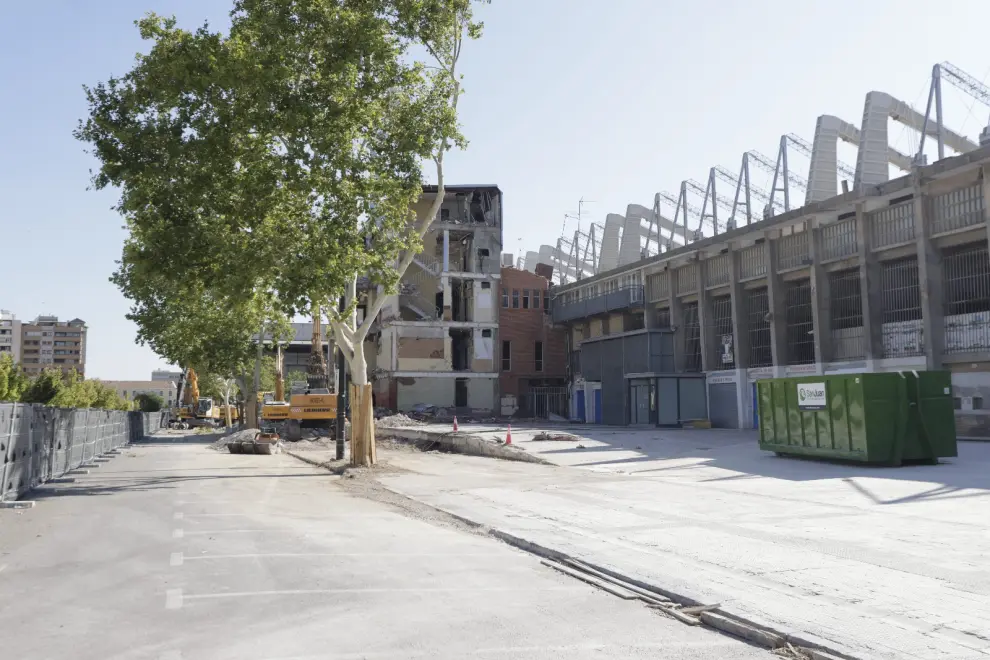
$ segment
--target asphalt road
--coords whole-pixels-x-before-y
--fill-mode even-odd
[[[36,491],[33,510],[0,510],[0,658],[34,658],[192,660],[282,660],[312,658],[560,658],[769,659],[770,653],[708,630],[688,627],[631,602],[622,601],[540,565],[538,559],[492,539],[355,494],[328,473],[284,455],[267,457],[220,454],[199,445],[125,447],[121,455],[73,483]]]

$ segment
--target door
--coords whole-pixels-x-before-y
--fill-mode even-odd
[[[463,408],[468,406],[468,386],[467,379],[461,378],[455,379],[455,407]]]
[[[678,407],[678,387],[676,378],[661,378],[657,379],[657,392],[656,396],[657,416],[657,426],[676,426],[679,422]]]
[[[594,423],[598,424],[602,424],[602,392],[600,388],[594,389]]]
[[[738,428],[739,424],[736,390],[737,385],[733,383],[717,383],[709,386],[710,411],[710,419],[713,427],[720,428]]]
[[[759,422],[759,415],[757,401],[758,401],[757,394],[757,383],[753,382],[751,386],[752,390],[752,398],[753,420],[753,429],[760,429]]]
[[[576,418],[583,422],[587,421],[585,417],[585,392],[583,388],[576,390]]]
[[[630,413],[629,420],[630,424],[648,424],[650,420],[650,385],[648,381],[635,380],[630,382]]]

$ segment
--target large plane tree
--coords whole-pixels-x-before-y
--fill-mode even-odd
[[[175,19],[149,15],[137,23],[150,48],[127,73],[86,89],[90,112],[75,132],[101,163],[92,180],[95,188],[119,187],[118,207],[131,233],[115,280],[134,305],[132,316],[153,348],[166,327],[143,324],[144,311],[159,302],[159,294],[140,283],[132,287],[132,265],[183,285],[184,291],[201,291],[205,301],[223,300],[230,310],[263,296],[287,315],[326,313],[337,342],[348,362],[353,383],[351,455],[355,465],[375,462],[373,412],[363,343],[383,303],[422,246],[422,240],[444,197],[444,153],[464,143],[456,120],[461,81],[457,66],[465,40],[479,36],[481,25],[472,21],[472,0],[236,0],[227,32],[213,31],[207,24],[195,30],[181,29]],[[435,172],[439,190],[432,208],[418,220],[410,209],[422,191],[425,163]],[[357,323],[357,277],[369,276],[373,292],[362,323]],[[336,302],[347,301],[341,313]]]

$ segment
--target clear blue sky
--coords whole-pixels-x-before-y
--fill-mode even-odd
[[[907,0],[690,0],[497,0],[480,11],[486,23],[486,37],[464,49],[466,88],[461,117],[471,148],[447,160],[449,182],[500,184],[505,196],[505,250],[512,252],[554,242],[561,232],[563,214],[576,212],[579,197],[595,200],[586,219],[598,221],[634,202],[650,206],[657,190],[674,190],[684,178],[704,179],[713,164],[737,168],[741,152],[755,148],[773,155],[780,134],[793,131],[811,139],[818,114],[835,114],[859,125],[865,92],[878,88],[917,106],[924,104],[931,64],[947,59],[984,81],[990,72],[985,30],[990,21],[988,0],[946,0],[936,3]],[[144,379],[162,363],[150,350],[134,345],[135,328],[123,318],[129,304],[108,280],[124,236],[121,219],[109,210],[116,194],[86,191],[91,160],[70,133],[86,109],[80,85],[125,72],[142,44],[131,22],[148,10],[175,15],[188,27],[206,20],[225,26],[230,0],[51,0],[6,3],[0,15],[0,188],[0,306],[27,320],[42,312],[86,319],[90,328],[88,375],[109,379]],[[987,120],[987,110],[946,85],[948,123],[974,138]],[[910,152],[917,137],[894,127],[894,145]],[[853,151],[841,155],[854,163]]]

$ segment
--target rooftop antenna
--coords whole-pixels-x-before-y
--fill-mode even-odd
[[[564,226],[562,229],[562,235],[566,234],[566,219],[573,219],[577,220],[577,229],[580,233],[583,213],[583,207],[587,204],[596,203],[595,200],[586,200],[582,197],[578,203],[578,211],[577,216],[565,213],[564,218]]]

